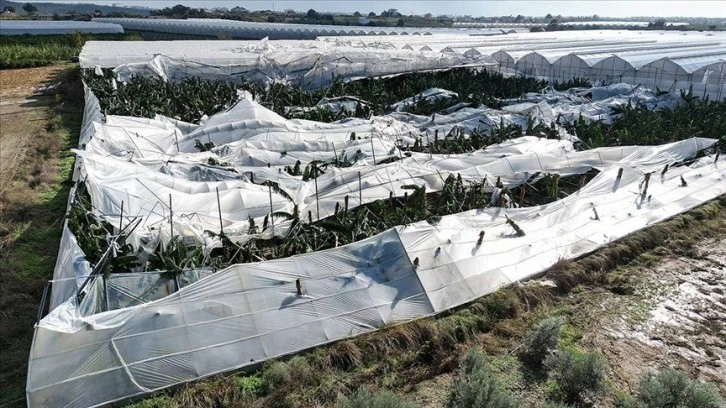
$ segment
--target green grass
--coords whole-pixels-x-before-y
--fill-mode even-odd
[[[77,32],[73,34],[61,35],[47,35],[33,36],[29,35],[15,36],[0,36],[0,69],[10,69],[46,66],[59,61],[67,61],[72,57],[79,54],[84,43],[89,40],[137,40],[141,38],[137,35],[129,34],[81,34]]]

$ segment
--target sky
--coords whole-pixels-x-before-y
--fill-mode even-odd
[[[34,3],[50,2],[69,3],[91,3],[107,5],[114,4],[155,8],[170,7],[177,4],[198,8],[232,7],[239,6],[252,10],[281,10],[290,9],[304,11],[312,8],[319,12],[351,12],[358,11],[365,15],[372,10],[378,14],[385,9],[395,8],[405,15],[430,13],[437,15],[501,16],[505,15],[544,16],[548,14],[568,16],[590,16],[596,14],[601,17],[628,17],[643,16],[666,17],[726,17],[726,3],[720,0],[704,1],[689,0],[681,1],[638,1],[558,1],[542,0],[538,1],[492,0],[471,1],[467,0],[436,0],[416,1],[394,0],[383,1],[373,0],[263,0],[243,1],[235,0],[69,0],[35,0]]]

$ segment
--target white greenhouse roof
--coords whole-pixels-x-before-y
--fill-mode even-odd
[[[224,35],[236,38],[248,38],[259,39],[266,37],[273,39],[313,39],[319,36],[351,36],[374,35],[393,35],[418,36],[439,32],[450,32],[455,30],[437,28],[391,27],[351,26],[252,22],[216,19],[152,19],[130,18],[94,18],[93,21],[114,23],[119,24],[128,30],[148,31],[164,33],[206,36],[216,37],[220,35]],[[498,34],[491,30],[483,29],[481,34]]]
[[[322,87],[336,77],[346,80],[462,66],[483,66],[507,75],[522,75],[560,81],[571,79],[634,81],[653,88],[670,89],[674,87],[703,86],[699,91],[718,97],[724,94],[722,65],[717,64],[726,52],[726,33],[721,33],[593,30],[589,31],[509,34],[495,37],[474,36],[459,32],[437,32],[433,35],[337,36],[322,36],[315,40],[160,41],[154,42],[87,42],[80,55],[81,66],[88,68],[96,66],[116,68],[123,73],[154,73],[173,80],[181,79],[174,72],[184,72],[192,76],[190,69],[180,70],[179,64],[201,64],[193,74],[219,79],[237,72],[237,77],[263,81],[282,80],[307,88]],[[692,74],[704,66],[711,66],[709,80],[693,79]],[[159,20],[158,24],[175,25],[174,21]],[[208,24],[209,20],[191,20],[199,24]],[[147,19],[138,19],[138,24],[147,24]],[[669,58],[669,63],[655,63]],[[647,71],[634,72],[647,66]]]
[[[28,20],[0,20],[0,35],[22,35],[26,34],[37,35],[46,35],[63,34],[76,32],[97,34],[116,33],[124,33],[123,27],[117,24],[96,22],[72,21],[50,21]]]

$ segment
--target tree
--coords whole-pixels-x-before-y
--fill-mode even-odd
[[[666,25],[666,20],[662,18],[655,20],[655,22],[652,22],[648,24],[648,28],[655,29],[664,29]]]
[[[38,11],[37,10],[36,6],[30,3],[24,3],[26,4],[22,7],[25,12],[29,14],[33,14]]]
[[[376,17],[376,13],[374,12],[370,12],[368,15],[368,17]]]
[[[399,18],[397,22],[397,27],[404,27],[405,25],[405,23],[403,19],[401,18]]]
[[[560,20],[556,18],[554,19],[552,19],[548,24],[546,28],[547,31],[557,31],[561,29],[560,22]]]
[[[522,15],[517,15],[517,16],[514,21],[516,23],[522,23],[524,20],[524,16]]]
[[[15,13],[15,8],[13,6],[9,6],[9,5],[4,8],[5,13],[6,12],[13,13]]]
[[[361,16],[360,12],[356,11],[352,14],[356,17],[360,17]]]
[[[307,17],[313,19],[317,18],[318,17],[318,13],[313,9],[309,9],[307,12]]]
[[[545,16],[545,20],[550,21],[554,18],[553,17],[551,13],[549,13]]]
[[[386,10],[381,13],[381,17],[400,17],[402,16],[398,11],[397,9],[390,9]]]

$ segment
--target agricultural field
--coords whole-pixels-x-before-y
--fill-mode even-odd
[[[73,57],[77,57],[87,40],[124,40],[128,41],[135,40],[141,40],[141,36],[130,34],[82,34],[77,32],[73,34],[61,35],[44,35],[0,36],[0,69],[12,69],[47,66],[60,62],[67,62]]]
[[[195,281],[241,272],[262,280],[267,269],[298,263],[300,268],[327,268],[325,254],[342,259],[359,256],[375,236],[384,243],[378,263],[394,252],[390,231],[404,235],[409,227],[447,230],[458,217],[502,216],[500,224],[480,223],[470,241],[476,250],[538,234],[523,215],[527,208],[547,209],[574,202],[589,184],[600,182],[633,146],[674,145],[645,158],[680,157],[657,170],[660,177],[687,189],[706,184],[696,171],[718,178],[719,152],[726,148],[726,103],[698,98],[691,94],[622,93],[599,105],[590,84],[577,80],[552,85],[532,79],[508,78],[482,70],[452,69],[446,71],[342,82],[309,93],[277,83],[265,88],[251,83],[237,85],[192,78],[174,84],[142,76],[125,83],[115,81],[107,69],[100,77],[90,71],[79,73],[95,96],[106,123],[76,153],[85,162],[64,219],[96,280],[83,279],[72,292],[83,313],[114,312],[193,292]],[[667,396],[687,407],[719,407],[726,381],[720,368],[726,358],[719,326],[704,325],[694,314],[721,323],[724,314],[710,313],[704,303],[726,308],[723,290],[725,197],[717,196],[705,204],[570,260],[560,259],[542,277],[422,315],[410,324],[394,319],[357,336],[249,367],[247,373],[229,375],[166,390],[133,406],[382,406],[468,407],[473,406],[659,406],[656,398],[677,383],[680,388]],[[506,173],[486,178],[453,161],[478,159],[490,155],[478,171],[494,174],[496,159],[550,158],[538,173],[527,169],[525,179]],[[641,197],[639,207],[658,201],[662,183],[626,173],[624,177]],[[303,297],[316,290],[314,279],[295,279],[283,273],[267,286],[282,284]],[[205,213],[180,199],[172,191],[206,185]],[[115,204],[112,190],[155,199],[169,205],[161,212],[126,197]],[[56,222],[44,232],[59,238],[67,189],[57,186]],[[7,403],[16,404],[22,363],[15,358],[9,388]],[[585,101],[603,109],[602,121],[571,113]],[[555,106],[553,123],[542,109],[543,96],[580,102]],[[54,104],[79,99],[80,82],[63,79],[77,93],[55,92]],[[24,241],[9,231],[4,241],[9,258]],[[22,355],[28,337],[20,330],[8,351]],[[570,160],[595,160],[602,165],[571,172]],[[39,301],[41,281],[49,276],[39,271],[33,291],[19,292]],[[244,206],[229,203],[231,197],[254,198],[263,204]],[[586,211],[596,222],[611,215],[594,205]],[[80,126],[79,110],[60,112],[71,118],[74,134]],[[426,270],[428,261],[420,254],[406,266]],[[158,369],[139,377],[153,385],[163,371]],[[406,168],[407,176],[382,175],[397,167]],[[134,177],[101,172],[109,165]],[[223,121],[240,119],[233,131],[225,130]],[[411,170],[439,166],[434,175]],[[45,130],[69,129],[56,120]],[[69,178],[71,163],[66,158],[62,178]],[[139,218],[154,226],[141,232]],[[673,315],[687,323],[666,324]],[[171,191],[166,177],[176,178]],[[58,182],[40,180],[40,187]]]

